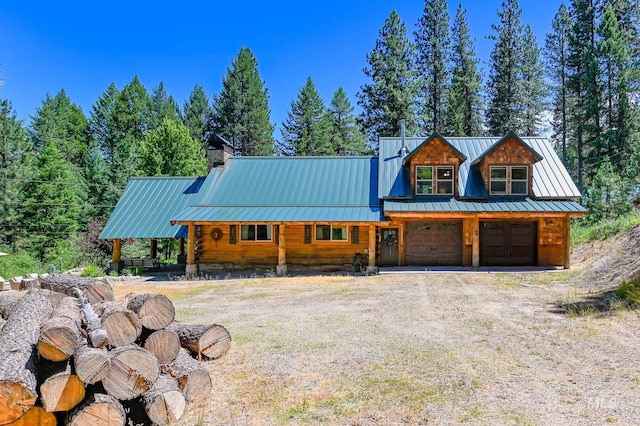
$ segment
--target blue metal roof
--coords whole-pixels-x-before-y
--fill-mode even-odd
[[[199,191],[205,179],[204,177],[133,177],[129,181],[99,238],[104,239],[149,238],[173,238],[186,236],[186,226],[172,226],[170,222],[171,217],[188,206],[190,198],[194,197]]]
[[[379,221],[381,217],[381,206],[376,196],[378,183],[377,179],[378,161],[376,157],[235,157],[230,159],[216,176],[208,176],[199,195],[192,200],[189,208],[172,216],[172,221]]]
[[[536,155],[542,159],[533,165],[533,194],[536,199],[579,199],[581,194],[547,138],[539,137],[524,137],[519,139]],[[477,168],[471,166],[475,161],[485,155],[497,146],[504,138],[492,137],[446,137],[447,141],[468,159],[459,166],[458,183],[458,194],[463,198],[484,198],[488,196],[482,177]],[[399,154],[402,143],[401,138],[379,138],[380,154],[378,177],[380,181],[378,195],[380,199],[397,198],[409,198],[413,196],[408,170],[403,165],[403,157]],[[416,150],[425,140],[425,138],[405,138],[405,144],[410,152]]]
[[[384,200],[384,209],[385,213],[425,212],[432,213],[473,213],[506,212],[535,213],[576,213],[583,214],[588,211],[575,201],[565,201],[548,200],[544,201],[527,198],[510,198],[495,199],[480,201],[464,201],[453,198],[440,198],[436,200],[429,200],[419,199],[408,201],[396,201]]]

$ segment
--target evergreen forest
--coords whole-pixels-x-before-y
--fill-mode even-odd
[[[591,212],[583,221],[591,223],[628,214],[640,197],[640,7],[637,0],[574,0],[560,5],[544,40],[537,40],[530,26],[521,20],[522,11],[517,0],[505,0],[484,34],[471,34],[463,4],[450,16],[447,0],[426,0],[419,22],[405,23],[396,11],[391,11],[376,34],[370,34],[372,50],[366,54],[365,82],[354,95],[337,86],[330,98],[323,99],[310,75],[301,86],[279,131],[271,120],[268,85],[259,74],[259,62],[250,48],[242,47],[225,72],[219,93],[209,94],[198,83],[181,106],[160,81],[149,90],[136,75],[123,88],[111,83],[85,112],[62,90],[54,94],[47,93],[28,121],[18,120],[10,99],[0,99],[0,251],[13,254],[0,259],[0,274],[10,275],[7,264],[29,266],[43,271],[62,270],[89,264],[104,266],[111,252],[110,243],[97,238],[131,176],[195,176],[207,174],[205,152],[212,134],[224,137],[239,156],[308,155],[376,155],[378,136],[399,136],[401,120],[405,120],[408,135],[424,136],[436,131],[445,136],[503,136],[511,130],[522,136],[548,136],[583,194],[582,202]],[[474,40],[488,36],[494,44],[489,58],[478,58]],[[172,254],[171,242],[164,242],[166,257]]]

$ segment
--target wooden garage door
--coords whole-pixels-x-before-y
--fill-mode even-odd
[[[411,265],[426,266],[430,265],[437,266],[458,266],[462,264],[462,221],[425,221],[423,222],[408,222],[406,229],[406,242],[405,259],[407,265]]]
[[[536,236],[537,224],[534,222],[482,222],[480,226],[480,264],[484,266],[529,266],[536,265]]]

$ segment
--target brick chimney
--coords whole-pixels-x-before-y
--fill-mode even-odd
[[[209,145],[207,149],[207,163],[208,171],[215,167],[224,166],[228,159],[234,155],[234,150],[231,144],[227,140],[220,136],[214,134],[209,140]]]

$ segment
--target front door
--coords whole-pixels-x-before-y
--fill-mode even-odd
[[[398,266],[398,228],[381,228],[381,266]]]

